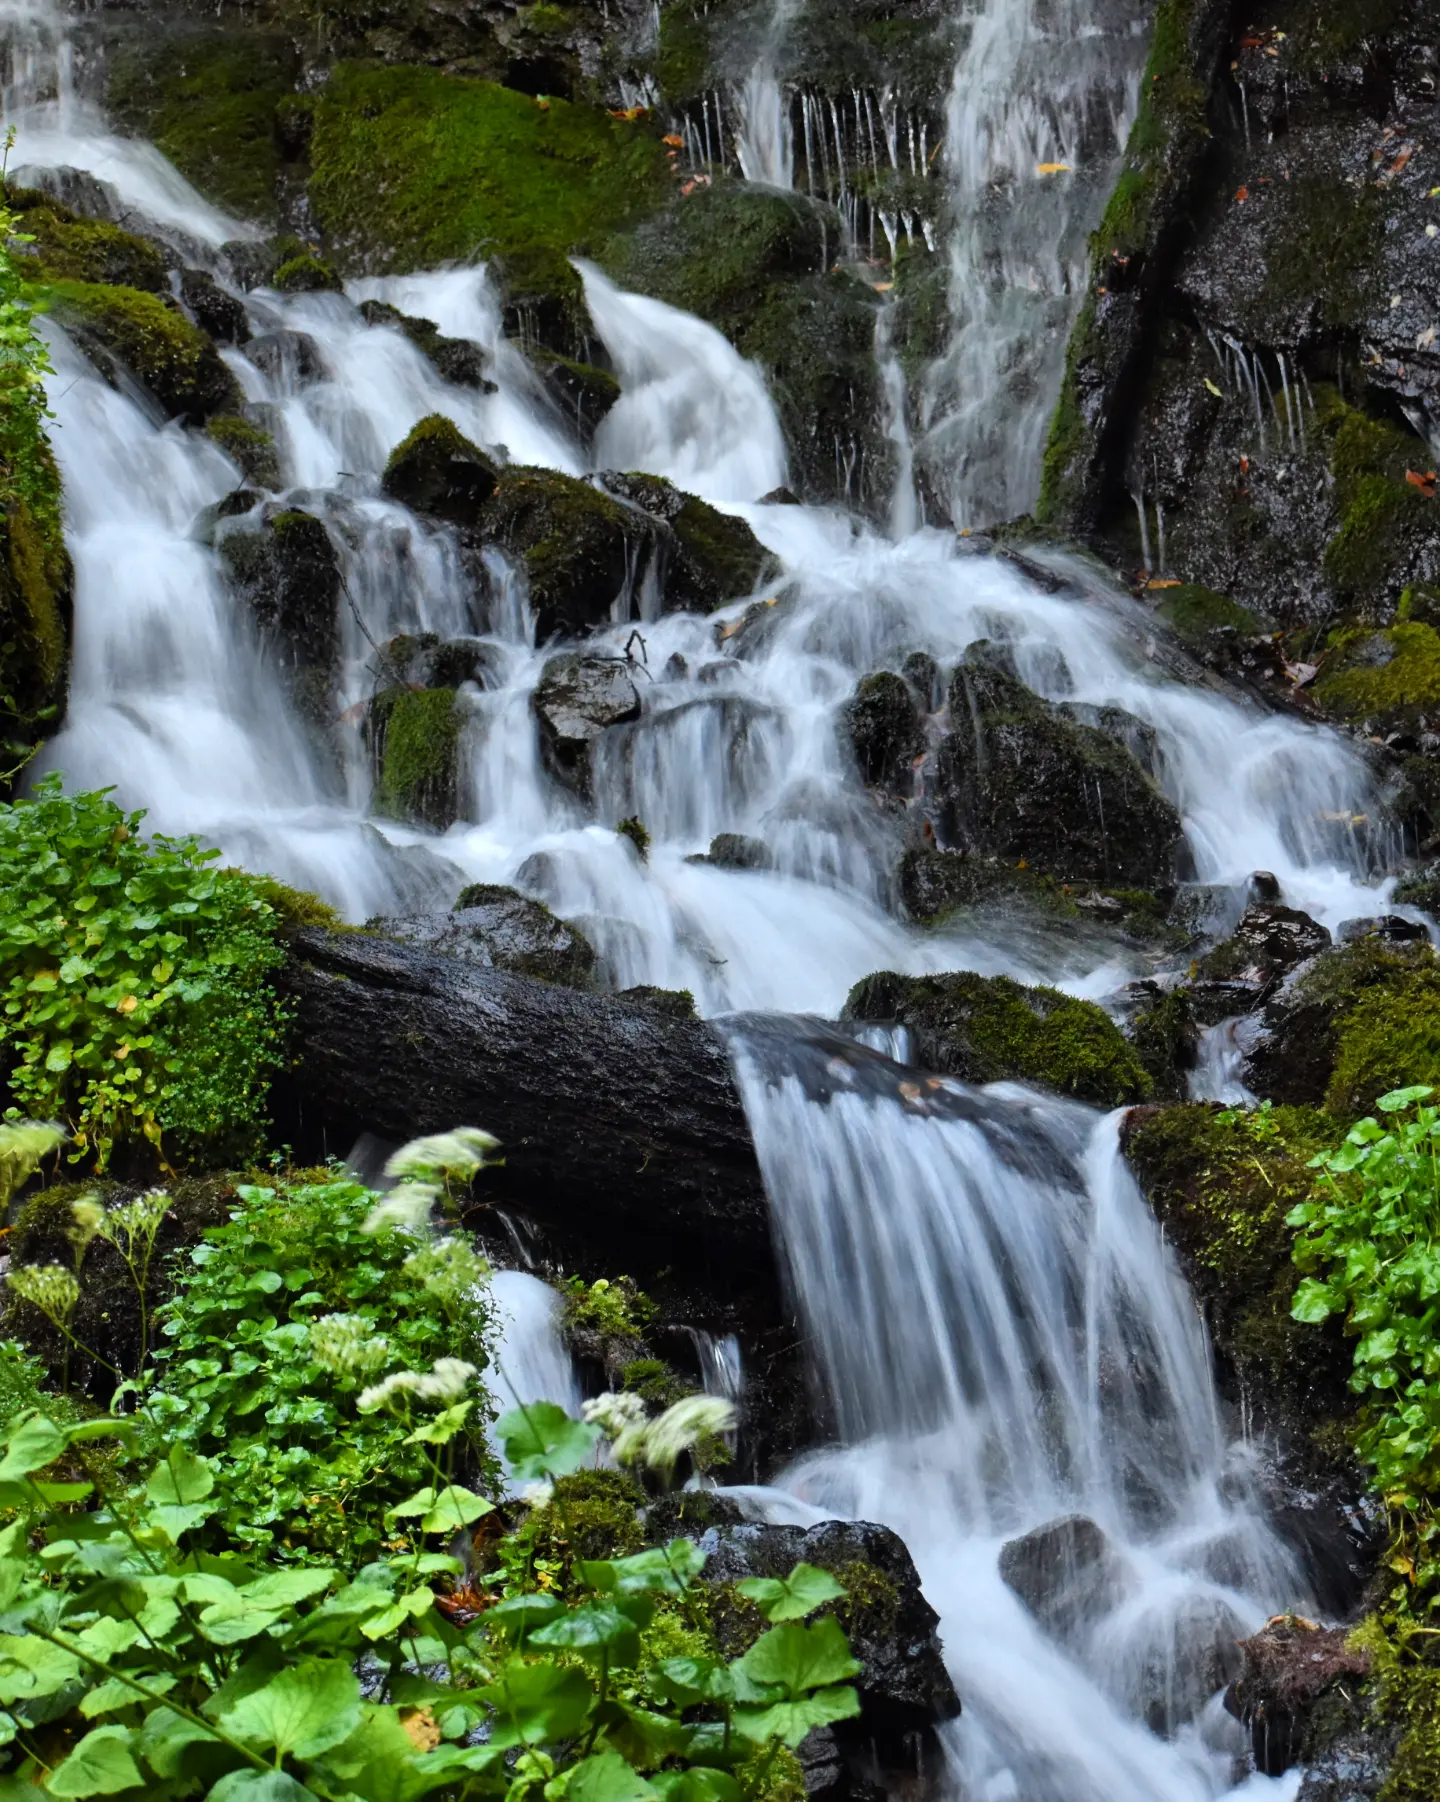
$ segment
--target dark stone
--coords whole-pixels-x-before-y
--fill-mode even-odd
[[[292,673],[314,672],[328,681],[339,654],[338,608],[342,593],[338,558],[323,521],[304,511],[271,505],[255,520],[248,519],[218,536],[218,548],[229,586],[252,616],[269,651],[282,668]]]
[[[391,453],[381,481],[384,493],[415,511],[464,527],[475,525],[501,477],[497,464],[482,450],[467,439],[447,417],[437,414],[424,417]]]
[[[319,345],[309,334],[285,329],[251,338],[246,347],[246,357],[284,393],[294,392],[325,378],[326,367]]]
[[[692,993],[687,990],[670,990],[650,985],[641,985],[618,991],[617,998],[641,1006],[647,1007],[676,1018],[692,1019],[699,1018]]]
[[[841,712],[842,721],[863,783],[904,796],[914,791],[916,763],[927,751],[927,737],[910,688],[905,679],[886,670],[862,678]]]
[[[640,698],[627,664],[621,659],[588,657],[568,652],[550,660],[544,668],[531,701],[540,726],[541,748],[548,768],[562,782],[585,794],[589,787],[591,745],[607,728],[639,718],[641,711]]]
[[[1131,1702],[1153,1732],[1168,1738],[1200,1715],[1206,1706],[1238,1674],[1242,1660],[1236,1646],[1245,1624],[1227,1603],[1214,1595],[1191,1595],[1170,1612],[1155,1617],[1132,1676]]]
[[[1197,966],[1200,977],[1225,982],[1242,982],[1263,987],[1285,975],[1332,944],[1330,932],[1307,914],[1277,903],[1260,902],[1248,906],[1232,936],[1200,959]]]
[[[1249,880],[1249,897],[1251,901],[1263,903],[1279,903],[1282,899],[1281,887],[1278,880],[1271,871],[1254,871]]]
[[[770,491],[761,498],[761,504],[790,505],[801,505],[800,498],[789,488],[783,486]]]
[[[492,392],[495,386],[485,376],[485,354],[480,346],[468,340],[452,338],[442,334],[433,321],[407,315],[387,303],[376,300],[366,300],[359,305],[360,315],[372,326],[390,327],[399,331],[427,358],[442,379],[454,385]]]
[[[1295,1616],[1278,1616],[1259,1633],[1239,1643],[1243,1667],[1225,1694],[1225,1708],[1249,1729],[1256,1768],[1268,1776],[1281,1776],[1303,1757],[1310,1734],[1312,1714],[1328,1691],[1346,1682],[1364,1681],[1370,1670],[1370,1657],[1347,1649],[1348,1630],[1343,1627],[1326,1628]]]
[[[251,335],[243,302],[220,287],[211,274],[197,269],[185,269],[180,276],[180,297],[197,324],[215,341],[238,346],[246,344]]]
[[[938,750],[936,786],[940,829],[948,844],[1026,864],[1051,875],[1153,889],[1172,884],[1183,844],[1179,814],[1131,754],[1110,732],[1066,718],[1000,666],[988,644],[972,645],[952,679],[949,700],[952,729]]]
[[[902,1540],[891,1529],[871,1523],[834,1521],[811,1527],[748,1524],[717,1528],[705,1534],[700,1543],[708,1555],[703,1577],[711,1585],[729,1584],[749,1576],[785,1577],[802,1560],[834,1574],[852,1593],[851,1601],[838,1607],[854,1655],[864,1668],[855,1683],[863,1705],[859,1722],[846,1725],[861,1737],[873,1734],[897,1738],[958,1715],[961,1707],[945,1665],[937,1631],[939,1618],[922,1593],[914,1563]],[[717,1602],[717,1632],[724,1646],[727,1632],[736,1630]]]
[[[503,886],[475,884],[463,889],[452,912],[386,918],[375,924],[389,937],[462,959],[468,963],[580,988],[590,986],[596,961],[593,949],[581,933],[556,917],[546,905]]]
[[[768,1207],[728,1056],[709,1025],[367,934],[305,930],[293,937],[278,985],[294,1009],[291,1062],[275,1093],[277,1126],[306,1157],[352,1145],[362,1131],[399,1143],[464,1122],[482,1123],[502,1141],[506,1163],[485,1173],[484,1200],[492,1205],[521,1207],[542,1228],[561,1230],[630,1268],[687,1262],[698,1271],[723,1267],[731,1280],[774,1286]]]
[[[736,833],[725,833],[714,836],[706,854],[686,859],[691,862],[706,863],[727,868],[747,870],[766,870],[775,868],[773,854],[763,840]]]
[[[1429,934],[1423,923],[1392,914],[1354,919],[1341,922],[1337,932],[1337,942],[1346,943],[1369,937],[1378,938],[1394,943],[1428,940]]]
[[[774,562],[744,520],[728,515],[695,496],[687,494],[662,477],[637,473],[605,472],[600,479],[609,492],[636,507],[670,531],[668,539],[662,532],[662,585],[666,609],[709,612],[754,591]]]
[[[922,711],[928,713],[933,711],[943,702],[943,690],[939,665],[929,653],[918,651],[911,653],[903,660],[900,673],[910,686]]]
[[[125,209],[115,186],[99,179],[89,172],[71,167],[52,168],[24,165],[13,171],[9,178],[10,186],[35,190],[51,196],[71,212],[86,218],[116,222]]]
[[[1002,1546],[998,1564],[1002,1579],[1055,1639],[1076,1642],[1088,1625],[1122,1599],[1134,1578],[1100,1526],[1087,1517],[1076,1515],[1058,1519]]]
[[[538,347],[529,350],[529,360],[550,398],[574,429],[582,444],[588,447],[603,420],[621,396],[619,380],[609,371]]]

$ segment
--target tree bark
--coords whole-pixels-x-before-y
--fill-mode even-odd
[[[399,1143],[424,1133],[465,1125],[482,1127],[500,1139],[506,1164],[483,1175],[476,1193],[483,1201],[519,1207],[542,1228],[607,1248],[651,1269],[671,1258],[720,1256],[731,1272],[774,1278],[768,1211],[750,1134],[726,1052],[708,1023],[667,1016],[646,1006],[478,966],[366,933],[307,930],[295,936],[279,980],[292,1005],[293,1066],[276,1088],[275,1114],[299,1151],[344,1156],[365,1132]]]

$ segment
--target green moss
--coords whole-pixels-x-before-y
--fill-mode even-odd
[[[1358,0],[1340,8],[1325,0],[1289,0],[1276,15],[1276,23],[1291,41],[1290,50],[1298,67],[1308,75],[1321,75],[1361,54],[1368,58],[1403,19],[1405,0]]]
[[[556,354],[582,360],[588,356],[592,329],[584,297],[583,283],[573,264],[561,250],[549,246],[526,245],[515,247],[491,260],[486,272],[499,291],[504,304],[506,329],[526,346],[541,345]]]
[[[803,1767],[794,1751],[778,1742],[773,1741],[757,1749],[735,1769],[735,1776],[743,1795],[755,1802],[807,1802],[808,1791]]]
[[[638,1395],[647,1402],[661,1408],[669,1407],[692,1392],[692,1388],[665,1360],[647,1357],[632,1360],[621,1369],[620,1388]]]
[[[261,222],[274,219],[276,179],[281,166],[276,127],[277,109],[289,98],[297,65],[290,40],[249,25],[237,31],[213,25],[158,42],[150,31],[117,45],[107,64],[109,110],[121,125],[150,139],[207,197],[243,217]]]
[[[340,291],[343,285],[339,277],[327,263],[310,254],[301,254],[283,262],[273,275],[271,285],[282,292],[302,293],[307,292]]]
[[[565,1286],[564,1318],[567,1329],[594,1332],[604,1338],[641,1340],[657,1312],[655,1304],[630,1278],[623,1276],[613,1281],[602,1277],[588,1285],[579,1277],[569,1278]]]
[[[259,895],[276,913],[282,935],[306,928],[322,928],[330,930],[350,930],[335,908],[313,893],[296,889],[267,875],[256,875],[248,878]]]
[[[267,490],[277,491],[281,483],[279,455],[273,434],[236,415],[223,415],[207,421],[206,434],[239,468],[247,481]]]
[[[1396,1619],[1388,1627],[1380,1617],[1371,1615],[1348,1639],[1349,1648],[1369,1656],[1372,1671],[1365,1696],[1368,1707],[1367,1732],[1388,1729],[1398,1737],[1377,1802],[1432,1802],[1440,1792],[1440,1676],[1430,1632]]]
[[[1397,1087],[1426,1083],[1440,1087],[1440,967],[1431,962],[1406,973],[1403,977],[1364,993],[1338,1023],[1336,1058],[1325,1098],[1328,1109],[1350,1118],[1371,1111],[1378,1097]]]
[[[1264,632],[1265,626],[1257,615],[1223,594],[1198,584],[1184,584],[1177,588],[1165,591],[1156,612],[1183,640],[1202,643],[1209,633],[1222,628],[1249,634]]]
[[[863,1622],[868,1640],[882,1639],[896,1631],[904,1599],[897,1584],[873,1564],[857,1559],[831,1568],[831,1573],[847,1592],[844,1599],[828,1605],[820,1612],[834,1613],[846,1629]]]
[[[655,62],[655,75],[664,96],[672,104],[697,96],[706,89],[710,60],[710,32],[708,8],[697,6],[694,0],[669,0],[660,14],[659,39]]]
[[[106,221],[80,218],[39,192],[8,189],[7,202],[21,214],[20,230],[34,240],[21,267],[46,281],[67,280],[121,285],[152,292],[166,292],[168,278],[165,258],[151,242]]]
[[[900,1022],[914,1033],[921,1064],[979,1083],[1009,1080],[1029,1081],[1106,1107],[1146,1100],[1152,1083],[1134,1049],[1101,1007],[1045,987],[1026,987],[1006,977],[985,977],[966,972],[934,977],[911,978],[884,971],[863,980],[848,994],[843,1018]]]
[[[1335,1120],[1318,1110],[1283,1107],[1268,1110],[1258,1132],[1251,1118],[1196,1102],[1140,1111],[1127,1125],[1126,1154],[1164,1232],[1175,1247],[1206,1317],[1217,1349],[1240,1392],[1263,1398],[1271,1414],[1309,1437],[1318,1463],[1333,1457],[1343,1442],[1330,1423],[1351,1412],[1347,1383],[1352,1357],[1338,1321],[1321,1332],[1291,1320],[1290,1307],[1300,1276],[1291,1260],[1292,1235],[1284,1216],[1311,1193],[1315,1178],[1308,1159],[1336,1142]]]
[[[647,859],[651,840],[648,830],[638,817],[629,817],[617,823],[616,832],[631,841],[642,863]]]
[[[536,1551],[542,1558],[599,1560],[628,1556],[644,1547],[644,1534],[639,1512],[645,1498],[635,1481],[615,1470],[585,1470],[556,1480],[552,1502],[532,1515]]]
[[[443,688],[414,691],[390,691],[377,697],[372,707],[372,727],[380,748],[380,771],[373,798],[377,813],[443,830],[455,819],[457,802],[457,755],[461,721],[454,689]]]
[[[37,466],[30,472],[41,494],[37,505],[16,496],[0,515],[0,729],[8,756],[29,745],[41,729],[57,719],[66,689],[72,573],[59,522],[59,477],[47,444],[42,446],[34,460]]]
[[[1087,295],[1069,338],[1060,395],[1050,427],[1042,464],[1041,488],[1034,510],[1035,521],[1042,526],[1068,526],[1074,519],[1084,475],[1086,453],[1091,441],[1090,428],[1080,404],[1083,373],[1097,352],[1095,296]]]
[[[1358,719],[1389,715],[1398,709],[1427,708],[1440,704],[1440,634],[1428,624],[1404,621],[1384,632],[1342,641],[1331,660],[1340,667],[1322,676],[1315,686],[1316,698],[1326,709],[1345,718]]]
[[[1360,478],[1338,531],[1325,550],[1323,571],[1341,594],[1363,605],[1383,604],[1383,592],[1392,577],[1402,537],[1412,525],[1424,530],[1433,522],[1435,503],[1415,487],[1377,474]]]
[[[649,124],[613,119],[602,109],[556,100],[543,103],[488,82],[470,81],[418,67],[370,68],[342,63],[315,101],[310,194],[317,222],[343,268],[373,270],[403,269],[540,247],[559,251],[587,245],[663,197],[669,178],[663,146]]]
[[[1195,1042],[1195,1030],[1190,999],[1183,988],[1176,988],[1140,1010],[1130,1021],[1128,1035],[1138,1057],[1152,1083],[1152,1092],[1157,1099],[1180,1100],[1186,1095],[1185,1073]]]
[[[59,323],[74,331],[93,358],[117,360],[170,412],[196,418],[239,406],[241,398],[233,378],[209,338],[172,303],[152,293],[125,287],[66,281],[53,284],[46,292],[46,306]]]

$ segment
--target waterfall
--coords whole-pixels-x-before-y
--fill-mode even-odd
[[[944,1735],[959,1794],[1040,1802],[1198,1802],[1228,1790],[1241,1736],[1213,1700],[1238,1638],[1257,1629],[1276,1603],[1304,1600],[1296,1570],[1256,1504],[1244,1449],[1226,1443],[1216,1414],[1203,1327],[1119,1152],[1115,1119],[1006,1084],[981,1092],[949,1080],[916,1084],[911,1071],[813,1024],[742,1019],[731,1023],[733,1048],[781,1246],[839,1439],[775,1479],[778,1491],[739,1492],[753,1513],[802,1520],[787,1504],[892,1525],[914,1553],[966,1712]],[[1080,1516],[1099,1553],[1068,1571],[1069,1592],[1046,1633],[1000,1574],[1004,1544]],[[1293,1796],[1299,1780],[1254,1782],[1255,1794]]]
[[[922,408],[927,429],[923,456],[960,527],[987,525],[1028,512],[1038,495],[1042,453],[1059,385],[1068,333],[1083,300],[1088,276],[1088,235],[1098,223],[1135,114],[1149,26],[1149,10],[1139,5],[1106,6],[1098,0],[982,0],[962,33],[947,113],[945,164],[949,185],[951,342],[929,376]]]
[[[789,99],[779,79],[777,64],[785,34],[795,7],[795,0],[774,0],[774,9],[756,60],[734,99],[739,119],[735,135],[736,151],[742,174],[749,181],[790,189],[794,183],[794,151]]]

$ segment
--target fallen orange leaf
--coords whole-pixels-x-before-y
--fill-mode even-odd
[[[1048,175],[1067,172],[1071,172],[1071,166],[1063,162],[1049,162],[1037,164],[1036,173],[1042,175]]]
[[[1248,187],[1242,185],[1236,191],[1234,195],[1234,201],[1242,203],[1248,199]]]

